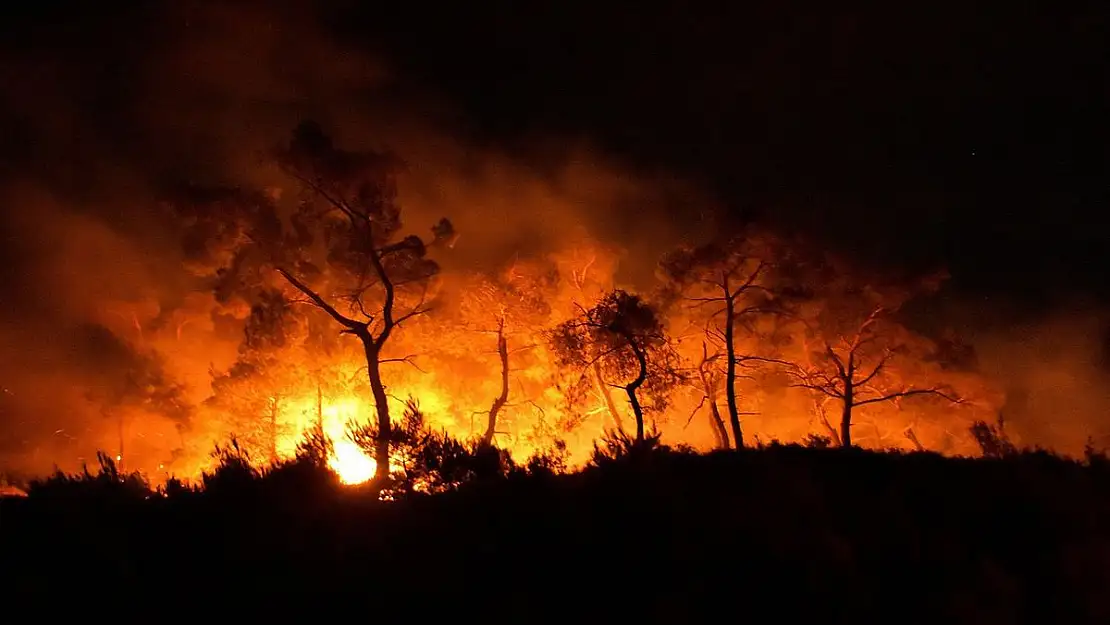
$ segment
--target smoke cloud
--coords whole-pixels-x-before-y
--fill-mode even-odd
[[[143,4],[114,16],[75,13],[47,16],[20,39],[40,42],[0,60],[0,77],[9,88],[0,98],[0,130],[11,139],[1,153],[3,214],[0,218],[0,344],[4,356],[0,363],[0,469],[43,471],[55,464],[71,469],[98,449],[114,449],[128,420],[143,419],[151,453],[166,455],[178,444],[179,426],[210,393],[211,370],[223,370],[235,360],[242,327],[219,313],[210,291],[184,270],[178,227],[160,201],[181,183],[294,191],[264,157],[301,119],[315,119],[349,147],[393,148],[409,165],[400,187],[407,229],[422,233],[442,216],[450,216],[461,236],[444,269],[499,269],[508,262],[599,241],[618,250],[616,282],[631,287],[650,284],[659,254],[679,242],[703,239],[717,228],[719,215],[712,194],[666,171],[638,171],[609,158],[585,137],[546,139],[526,159],[463,139],[450,104],[427,94],[398,89],[387,64],[332,37],[312,3],[179,3]],[[974,331],[982,369],[1003,382],[1013,422],[1029,440],[1074,449],[1110,406],[1097,349],[1103,328],[1097,314],[1057,316],[1028,328]]]
[[[387,67],[365,53],[336,44],[309,3],[227,3],[185,3],[132,9],[114,19],[77,14],[50,16],[32,33],[43,42],[2,60],[0,74],[10,86],[0,103],[6,135],[14,138],[4,153],[1,286],[5,295],[0,328],[5,467],[42,472],[55,463],[70,469],[98,448],[116,449],[119,410],[171,430],[183,413],[169,416],[151,401],[198,404],[210,393],[210,369],[222,370],[234,362],[242,325],[222,322],[210,293],[184,270],[178,228],[160,201],[181,183],[293,190],[264,157],[301,119],[315,119],[347,146],[394,149],[408,164],[401,188],[407,229],[420,232],[446,214],[462,234],[446,266],[495,270],[511,259],[554,252],[578,241],[601,239],[617,244],[625,255],[619,271],[630,284],[650,278],[655,253],[709,225],[688,218],[691,205],[708,215],[709,199],[690,185],[666,174],[648,179],[608,160],[584,140],[563,142],[557,156],[547,151],[527,164],[487,146],[468,145],[450,131],[450,107],[427,96],[394,92]],[[46,46],[68,35],[69,46]]]

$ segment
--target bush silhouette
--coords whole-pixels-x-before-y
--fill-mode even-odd
[[[195,487],[172,480],[155,492],[136,476],[121,475],[105,456],[97,473],[57,474],[32,486],[26,499],[0,499],[0,518],[6,535],[5,568],[17,572],[5,589],[23,598],[53,596],[72,585],[106,603],[118,601],[120,589],[148,594],[203,585],[172,610],[177,617],[198,618],[234,600],[260,618],[288,616],[292,609],[346,608],[371,600],[382,618],[434,600],[512,623],[538,609],[549,619],[593,618],[651,623],[716,620],[725,597],[751,619],[831,623],[1104,623],[1109,615],[1110,481],[1105,455],[1092,447],[1086,460],[1069,459],[1041,450],[1020,450],[984,459],[778,444],[701,454],[663,444],[655,432],[640,442],[614,432],[599,443],[586,469],[565,473],[565,448],[557,447],[516,466],[498,449],[456,441],[427,427],[414,403],[394,442],[400,470],[385,502],[375,492],[341,486],[327,467],[325,441],[307,439],[296,457],[261,469],[233,442],[214,451],[218,465]],[[99,574],[69,581],[58,573],[76,566],[96,566]],[[650,587],[627,602],[622,591]]]
[[[33,480],[29,485],[28,496],[38,499],[81,499],[91,501],[114,502],[129,502],[145,500],[153,493],[147,480],[137,472],[125,474],[120,472],[114,460],[104,452],[97,452],[99,468],[95,474],[90,472],[86,464],[81,473],[70,475],[57,470],[54,474],[43,480]]]

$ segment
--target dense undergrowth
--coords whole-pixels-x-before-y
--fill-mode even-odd
[[[121,475],[106,456],[99,472],[55,476],[32,485],[26,498],[1,500],[6,593],[18,598],[82,596],[80,606],[117,620],[150,619],[139,607],[153,600],[176,619],[244,612],[259,620],[305,613],[357,615],[373,620],[451,617],[500,622],[577,621],[683,622],[751,619],[819,623],[1110,623],[1110,463],[1099,453],[1081,461],[1001,444],[995,432],[982,425],[983,459],[947,458],[927,452],[903,453],[821,448],[821,441],[706,454],[613,436],[603,442],[584,471],[563,473],[558,452],[518,466],[497,449],[465,446],[442,437],[425,440],[385,502],[361,488],[343,487],[325,464],[319,442],[306,442],[297,458],[263,471],[252,467],[233,446],[219,450],[219,466],[194,488],[175,481],[153,490],[137,475]],[[35,602],[42,610],[73,606]]]

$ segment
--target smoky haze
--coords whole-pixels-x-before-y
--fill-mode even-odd
[[[210,292],[184,272],[179,230],[160,200],[180,184],[234,185],[291,192],[290,184],[269,165],[264,154],[302,119],[316,119],[347,147],[391,147],[409,164],[400,190],[407,228],[421,233],[441,216],[450,216],[461,236],[444,269],[498,269],[512,259],[554,252],[594,239],[619,251],[618,284],[649,285],[659,254],[676,243],[704,238],[719,224],[720,213],[711,193],[668,171],[633,169],[609,157],[585,135],[537,140],[532,159],[517,159],[486,142],[470,143],[453,130],[460,119],[448,100],[397,87],[388,63],[335,42],[309,3],[184,3],[143,3],[118,15],[52,14],[10,41],[29,46],[5,51],[0,71],[5,89],[1,101],[3,189],[0,337],[3,346],[0,450],[7,468],[41,472],[55,464],[72,469],[98,449],[116,449],[117,412],[150,422],[149,440],[136,443],[168,458],[193,407],[209,394],[210,368],[225,369],[236,357],[241,327],[222,324]],[[1087,434],[1101,435],[1110,406],[1104,370],[1097,356],[1105,329],[1097,309],[1072,318],[1064,309],[1042,322],[971,329],[983,369],[1008,390],[1015,423],[1035,442],[1074,450]]]
[[[557,155],[545,150],[541,167],[512,160],[493,149],[462,144],[449,131],[450,108],[432,98],[392,92],[388,68],[366,54],[332,44],[313,12],[302,5],[279,10],[254,4],[179,3],[170,8],[148,6],[82,29],[79,14],[40,26],[29,49],[8,53],[0,66],[6,89],[2,104],[5,135],[14,138],[3,152],[3,326],[3,448],[8,466],[41,472],[55,463],[71,469],[99,448],[116,449],[116,420],[105,417],[105,408],[134,411],[134,418],[166,421],[153,445],[167,451],[177,444],[174,425],[189,416],[152,408],[150,394],[181,386],[181,402],[194,405],[209,394],[209,368],[227,368],[235,358],[242,330],[213,321],[214,301],[184,270],[178,228],[160,201],[178,184],[227,185],[274,189],[291,187],[266,161],[266,152],[304,118],[317,120],[347,146],[394,149],[407,163],[401,195],[408,230],[423,231],[441,216],[450,215],[461,235],[445,267],[496,269],[512,258],[555,251],[578,240],[601,238],[623,249],[622,275],[633,284],[652,277],[652,255],[707,225],[687,218],[692,205],[708,216],[709,198],[671,175],[643,178],[609,161],[582,138],[560,143]],[[61,38],[69,43],[58,48],[45,45]]]

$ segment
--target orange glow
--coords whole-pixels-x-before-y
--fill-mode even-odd
[[[374,476],[376,469],[376,462],[366,454],[356,445],[349,441],[342,440],[334,442],[328,464],[344,484],[360,484],[368,481]]]
[[[594,380],[573,402],[568,391],[582,372],[559,369],[543,333],[616,287],[619,252],[585,237],[557,250],[525,260],[512,258],[495,274],[448,267],[436,279],[437,307],[427,315],[414,318],[390,339],[381,367],[393,423],[401,422],[407,398],[416,399],[429,428],[472,442],[485,432],[490,407],[502,389],[496,329],[503,316],[509,361],[509,397],[498,415],[493,442],[519,462],[562,441],[570,468],[580,467],[590,458],[594,444],[619,420],[628,431],[634,422],[624,390],[610,386],[611,406]],[[350,432],[377,418],[367,378],[365,356],[357,340],[340,335],[330,319],[319,320],[319,332],[332,342],[325,349],[309,343],[303,326],[294,326],[283,345],[269,349],[270,364],[257,377],[245,376],[228,388],[215,388],[213,380],[229,371],[237,358],[237,343],[215,339],[209,309],[215,303],[199,297],[160,330],[136,334],[134,316],[145,326],[161,312],[157,309],[128,309],[106,321],[114,331],[139,345],[157,349],[192,392],[189,425],[178,432],[169,421],[139,405],[128,409],[122,447],[130,470],[140,470],[156,481],[172,475],[191,481],[213,466],[212,449],[234,437],[258,466],[292,458],[306,435],[322,431],[330,443],[327,463],[343,484],[361,484],[372,478],[377,467],[372,454],[351,439]],[[905,433],[909,428],[926,448],[947,453],[976,453],[966,429],[972,418],[991,420],[1000,401],[978,376],[945,374],[968,401],[958,409],[924,402],[870,406],[855,415],[855,442],[863,447],[913,447]],[[747,442],[796,441],[827,431],[815,415],[812,397],[772,377],[748,376],[737,380],[738,404]],[[657,426],[667,444],[687,444],[704,451],[716,447],[717,438],[699,385],[691,383],[676,389],[666,412],[647,415],[647,429]],[[687,363],[696,363],[703,353],[707,309],[679,304],[665,311],[667,329]],[[114,419],[101,419],[94,444],[116,456],[121,434]],[[738,336],[737,353],[757,353],[766,346],[753,336]],[[783,346],[782,358],[798,359],[801,341]],[[220,310],[235,310],[238,324],[251,312],[233,301]],[[927,378],[935,372],[902,367],[907,379]],[[298,316],[321,315],[315,308],[297,303]],[[724,396],[718,390],[718,411],[728,419]],[[399,457],[391,470],[402,470]]]
[[[344,484],[353,485],[367,482],[375,475],[376,461],[349,437],[349,429],[367,422],[371,408],[355,397],[342,397],[334,401],[325,402],[306,396],[288,404],[288,408],[282,418],[292,420],[286,423],[277,443],[279,456],[283,458],[290,457],[304,436],[321,426],[317,421],[322,417],[322,429],[329,442],[328,465]]]
[[[358,484],[366,482],[373,477],[376,469],[376,462],[347,436],[347,429],[359,423],[359,414],[360,404],[356,398],[344,398],[323,408],[324,424],[324,432],[330,441],[328,464],[344,484]]]

